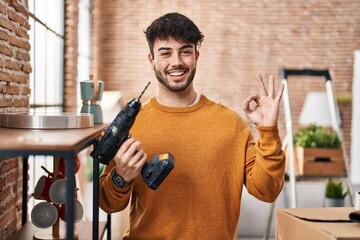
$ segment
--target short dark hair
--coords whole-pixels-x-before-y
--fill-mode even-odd
[[[149,47],[152,56],[154,56],[154,44],[157,39],[162,40],[166,40],[170,37],[174,38],[174,39],[195,44],[195,47],[200,47],[201,43],[204,39],[204,35],[200,31],[198,27],[194,23],[194,22],[187,17],[179,13],[174,12],[166,14],[153,21],[149,27],[144,31]]]

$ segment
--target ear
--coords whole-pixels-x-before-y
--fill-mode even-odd
[[[195,55],[196,53],[196,60],[197,62],[200,54],[200,53],[197,49]]]
[[[152,69],[154,69],[154,60],[150,52],[148,55],[148,60]]]

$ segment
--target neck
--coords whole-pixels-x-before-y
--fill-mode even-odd
[[[192,105],[196,100],[197,94],[196,92],[193,88],[188,91],[180,92],[163,92],[159,91],[156,96],[157,101],[162,105],[170,107],[186,107]]]

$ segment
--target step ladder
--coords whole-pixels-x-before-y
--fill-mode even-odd
[[[290,208],[297,208],[296,182],[302,179],[317,178],[331,178],[329,177],[339,178],[338,176],[313,176],[315,177],[300,176],[296,175],[295,168],[294,141],[293,127],[288,84],[287,76],[316,76],[325,78],[325,85],[331,120],[332,129],[336,133],[342,144],[345,169],[344,176],[339,176],[345,180],[350,196],[350,201],[353,206],[354,189],[350,179],[349,169],[349,158],[346,149],[340,124],[338,105],[334,94],[333,85],[329,70],[323,70],[303,69],[299,70],[293,69],[284,69],[286,68],[280,70],[282,81],[284,88],[283,98],[285,118],[286,128],[286,135],[283,141],[282,149],[287,148],[288,152],[287,156],[289,165],[288,173],[290,189]],[[270,212],[267,225],[265,230],[264,239],[267,240],[269,237],[272,220],[275,208],[276,200],[270,205]]]

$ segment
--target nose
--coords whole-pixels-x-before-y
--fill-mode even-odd
[[[182,58],[180,54],[174,54],[173,57],[172,61],[172,65],[175,66],[184,65],[183,59]]]

